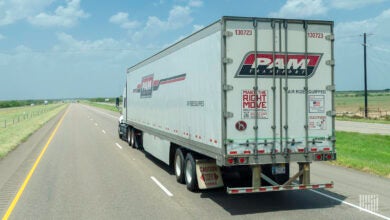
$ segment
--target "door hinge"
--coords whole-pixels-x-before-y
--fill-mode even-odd
[[[328,85],[327,87],[326,85],[326,90],[331,91],[332,91],[332,92],[336,90],[336,89],[335,85]]]
[[[231,112],[225,112],[224,115],[225,118],[231,118],[235,115]]]
[[[233,36],[233,32],[229,31],[226,31],[222,34],[224,35],[222,36],[229,37]]]
[[[330,117],[335,117],[336,115],[336,111],[328,111],[327,110],[326,115]]]
[[[233,90],[233,86],[232,85],[228,85],[226,84],[224,85],[223,86],[223,90],[225,91],[229,91]]]
[[[327,65],[334,66],[335,64],[335,60],[327,60],[326,63]]]
[[[229,64],[233,62],[233,59],[225,57],[225,59],[224,57],[222,61],[224,62],[222,63]]]
[[[326,40],[333,41],[335,40],[335,36],[332,34],[328,35],[326,35],[325,38]]]

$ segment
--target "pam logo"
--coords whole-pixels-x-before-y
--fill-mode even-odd
[[[142,78],[140,93],[140,94],[142,98],[150,98],[152,96],[153,86],[153,75],[149,75]]]
[[[185,80],[186,76],[185,72],[184,74],[182,74],[167,78],[159,80],[154,80],[154,76],[153,74],[149,75],[143,77],[141,83],[137,85],[137,88],[133,89],[133,93],[140,93],[140,97],[143,98],[151,98],[152,96],[153,91],[155,91],[159,89],[160,85],[162,85],[176,82]]]
[[[302,53],[289,53],[286,60],[286,55],[283,53],[276,53],[274,58],[272,52],[258,52],[255,60],[255,53],[256,52],[252,51],[245,56],[236,74],[235,78],[249,78],[255,76],[255,69],[257,69],[258,77],[273,77],[273,68],[275,67],[275,77],[281,77],[286,75],[285,70],[285,66],[286,64],[287,74],[289,77],[302,78],[306,76],[306,69],[308,78],[309,77],[313,76],[321,60],[322,54],[316,54],[310,53],[306,56]],[[255,67],[257,58],[257,67]],[[305,67],[307,62],[307,68]]]

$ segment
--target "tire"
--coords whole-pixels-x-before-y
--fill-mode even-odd
[[[195,160],[192,154],[191,153],[187,153],[185,163],[185,180],[187,188],[189,191],[194,192],[198,190],[198,186],[196,174],[196,165]]]
[[[127,141],[129,145],[130,147],[131,145],[131,143],[132,139],[131,141],[132,137],[132,130],[133,129],[129,128],[127,130]]]
[[[176,177],[177,182],[182,183],[182,184],[185,183],[185,176],[184,172],[185,164],[185,159],[182,151],[179,147],[178,149],[176,149],[174,161],[174,169]]]
[[[122,139],[123,135],[121,133],[121,128],[119,124],[118,129],[119,140],[120,139]]]
[[[136,143],[135,129],[132,129],[131,134],[131,139],[129,145],[133,148],[138,148],[137,141]]]

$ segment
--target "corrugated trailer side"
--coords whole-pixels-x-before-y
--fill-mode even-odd
[[[215,159],[221,156],[222,137],[221,128],[221,95],[221,26],[219,21],[211,25],[144,61],[128,69],[127,80],[127,94],[128,110],[127,123],[139,130],[143,130],[143,146],[145,150],[168,164],[170,157],[170,143],[176,144]]]

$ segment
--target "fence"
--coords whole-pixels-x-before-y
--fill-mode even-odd
[[[390,119],[390,111],[385,110],[378,108],[368,108],[368,118],[377,119]],[[365,109],[362,107],[361,107],[355,112],[337,112],[336,114],[337,116],[346,117],[353,117],[364,118],[365,114]]]
[[[3,117],[0,117],[0,128],[4,128],[5,129],[17,124],[23,121],[25,121],[48,112],[60,106],[52,106],[54,107],[49,107],[33,111],[25,112],[18,114],[10,116],[3,115]]]

